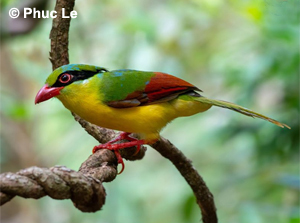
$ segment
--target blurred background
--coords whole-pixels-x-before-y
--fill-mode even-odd
[[[166,72],[189,81],[203,90],[204,96],[233,102],[288,124],[292,129],[283,129],[262,120],[254,119],[220,108],[213,108],[202,114],[175,120],[162,131],[162,135],[170,140],[190,158],[214,195],[219,221],[235,223],[299,223],[299,20],[299,0],[262,0],[246,1],[196,0],[141,1],[135,0],[120,1],[114,0],[77,0],[75,6],[78,16],[71,21],[69,50],[71,63],[86,63],[105,67],[110,70],[124,68]],[[9,19],[8,10],[13,7],[34,7],[40,10],[53,10],[55,1],[35,0],[1,0],[1,131],[1,172],[14,172],[31,166],[48,167],[62,164],[77,171],[82,162],[90,155],[93,147],[97,142],[85,132],[58,100],[54,99],[38,106],[34,105],[34,97],[53,68],[49,60],[51,19]],[[46,197],[39,200],[16,198],[1,207],[1,222],[6,223],[22,222],[71,223],[167,223],[199,222],[201,215],[190,188],[171,163],[149,147],[144,160],[126,163],[126,170],[112,182],[104,185],[107,192],[106,205],[96,213],[82,213],[73,206],[70,200],[58,201]]]

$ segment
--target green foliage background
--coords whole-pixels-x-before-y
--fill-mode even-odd
[[[280,223],[299,223],[299,6],[299,0],[265,0],[243,1],[197,0],[140,1],[136,0],[118,1],[77,0],[75,8],[79,16],[71,21],[70,40],[70,62],[93,64],[112,69],[127,68],[166,72],[187,80],[202,89],[205,96],[234,102],[257,111],[290,125],[292,130],[283,129],[261,120],[253,119],[223,109],[213,108],[206,112],[192,117],[178,119],[165,128],[161,135],[169,139],[189,157],[206,182],[214,195],[220,222],[257,223],[273,222]],[[44,167],[63,165],[76,170],[90,154],[93,147],[97,142],[82,129],[58,100],[52,100],[34,107],[34,97],[51,71],[51,65],[49,61],[51,19],[43,19],[36,29],[25,35],[10,37],[2,29],[1,59],[1,172],[14,171],[34,165]],[[80,213],[69,200],[63,201],[52,200],[48,197],[36,201],[16,198],[1,208],[1,222],[85,223],[89,222],[106,223],[166,223],[199,222],[201,216],[191,190],[170,162],[149,148],[144,159],[136,162],[126,162],[126,169],[114,182],[105,184],[107,199],[102,211],[95,213]],[[10,9],[22,1],[2,1],[2,16]],[[55,2],[51,0],[47,9],[52,10]]]

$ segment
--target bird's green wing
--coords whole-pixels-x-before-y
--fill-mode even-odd
[[[133,107],[168,101],[173,99],[184,93],[192,93],[199,96],[194,90],[200,91],[198,88],[187,82],[179,78],[164,73],[154,72],[147,72],[132,70],[116,70],[109,72],[101,73],[99,77],[101,78],[100,91],[104,102],[109,106],[119,108]]]

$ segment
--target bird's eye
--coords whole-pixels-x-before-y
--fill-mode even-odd
[[[68,74],[63,74],[59,79],[60,82],[63,83],[67,83],[72,79],[72,75]]]
[[[104,68],[100,68],[102,69],[97,70],[98,72],[103,73],[108,72],[108,70]]]

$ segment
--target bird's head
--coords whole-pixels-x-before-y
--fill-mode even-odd
[[[104,68],[90,65],[78,64],[69,64],[60,67],[53,71],[49,76],[46,81],[44,86],[40,89],[36,96],[35,100],[35,104],[37,104],[59,95],[60,95],[62,90],[64,89],[72,87],[73,83],[77,83],[80,81],[82,81],[94,76],[96,74],[106,72],[108,71]]]

